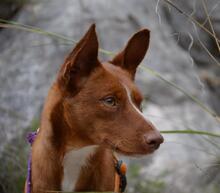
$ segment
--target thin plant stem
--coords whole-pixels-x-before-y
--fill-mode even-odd
[[[220,138],[220,134],[208,132],[207,131],[195,130],[188,129],[186,130],[166,130],[160,131],[161,133],[166,134],[184,134],[203,135],[214,137],[216,137]]]
[[[209,30],[205,27],[192,16],[187,14],[187,13],[182,10],[175,4],[169,0],[163,0],[164,2],[170,5],[174,8],[180,13],[186,17],[191,21],[197,25],[199,27],[209,34],[211,36],[214,38],[216,38],[217,41],[220,42],[220,40]]]
[[[73,39],[60,34],[43,30],[40,28],[39,28],[32,26],[23,24],[18,22],[5,20],[0,18],[0,27],[7,28],[12,28],[26,31],[48,36],[52,38],[58,39],[69,42],[76,43],[77,43],[77,41]],[[114,55],[114,53],[100,48],[99,51],[104,54],[109,55]]]
[[[193,96],[194,95],[191,95],[186,91],[182,88],[173,82],[168,80],[165,78],[159,73],[155,71],[149,67],[141,65],[141,68],[146,71],[158,78],[162,80],[168,84],[184,94],[186,96],[193,101],[198,105],[206,112],[210,114],[212,116],[220,123],[220,119],[217,114],[202,103],[198,98]]]
[[[219,62],[215,57],[214,55],[213,57],[213,55],[204,44],[200,38],[197,30],[196,26],[194,26],[197,37],[198,40],[200,44],[207,53],[218,66],[220,67],[220,63]]]
[[[219,52],[220,54],[220,47],[216,34],[213,26],[211,20],[207,9],[207,5],[205,1],[206,0],[202,0],[202,4],[206,15],[211,29],[214,36],[215,41]]]
[[[48,36],[50,36],[50,37],[62,40],[74,43],[77,43],[77,41],[73,39],[57,33],[51,32],[50,32],[43,30],[40,28],[29,25],[27,25],[14,21],[10,20],[9,22],[9,20],[5,20],[0,18],[1,25],[0,27],[12,28],[24,30],[31,32],[32,32]]]

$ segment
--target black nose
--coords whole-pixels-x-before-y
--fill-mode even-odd
[[[163,143],[164,139],[163,136],[158,132],[160,131],[152,131],[150,132],[146,134],[145,133],[144,139],[145,137],[145,141],[149,147],[155,149],[159,148],[160,144]]]

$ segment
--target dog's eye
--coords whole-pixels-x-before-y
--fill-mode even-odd
[[[107,97],[103,99],[104,104],[108,106],[115,107],[117,104],[115,97],[111,96]]]

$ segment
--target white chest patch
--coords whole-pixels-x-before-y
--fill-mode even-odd
[[[63,162],[63,168],[64,175],[62,183],[62,191],[66,191],[69,192],[74,191],[75,185],[78,179],[82,166],[85,166],[87,161],[88,157],[94,153],[97,147],[96,145],[92,145],[94,146],[89,146],[79,149],[72,150],[65,154]]]

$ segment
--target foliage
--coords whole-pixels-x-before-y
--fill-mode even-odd
[[[28,157],[27,157],[29,149],[28,147],[28,143],[26,141],[26,136],[27,132],[34,130],[38,127],[39,120],[33,120],[31,126],[25,129],[23,134],[14,139],[8,144],[7,144],[2,153],[0,159],[0,192],[8,192],[19,193],[23,192],[25,180],[26,178],[27,163]]]
[[[128,190],[128,192],[148,193],[162,193],[166,186],[165,180],[164,182],[162,176],[164,177],[164,174],[161,174],[161,176],[155,178],[155,177],[147,179],[143,179],[140,174],[141,167],[139,164],[131,163],[133,164],[129,165],[129,172],[128,179],[131,183],[132,181],[132,190]]]

